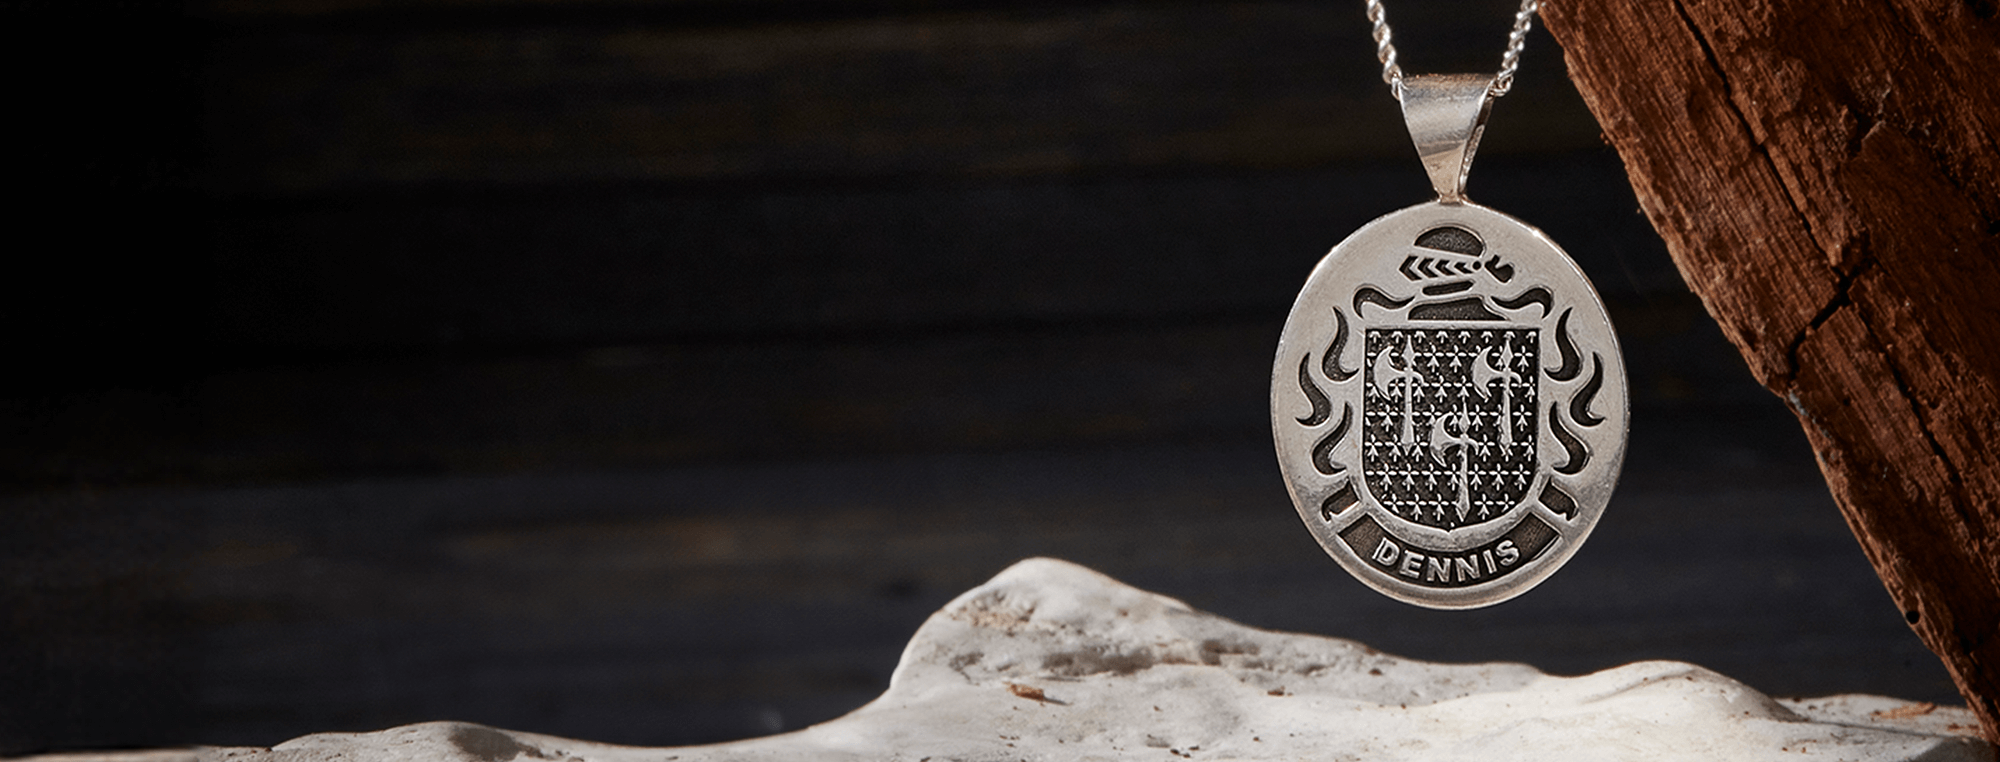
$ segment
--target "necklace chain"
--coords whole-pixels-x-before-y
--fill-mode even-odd
[[[1491,95],[1496,98],[1505,95],[1511,88],[1519,63],[1520,55],[1532,25],[1533,18],[1539,7],[1540,0],[1523,0],[1516,15],[1501,62],[1501,67],[1490,88]],[[1381,0],[1366,0],[1366,14],[1373,27],[1373,38],[1376,44],[1377,59],[1382,63],[1382,80],[1390,86],[1392,94],[1400,102],[1404,93],[1403,72],[1397,61],[1397,53],[1392,41],[1392,35]]]

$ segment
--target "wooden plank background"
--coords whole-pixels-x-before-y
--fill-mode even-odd
[[[1,6],[0,47],[18,86],[12,293],[0,306],[14,344],[0,399],[0,607],[0,752],[171,743],[269,744],[303,733],[450,718],[634,744],[694,743],[792,728],[852,709],[881,689],[902,641],[928,611],[1017,558],[1044,553],[1075,559],[1254,624],[1342,635],[1425,659],[1511,659],[1576,672],[1642,658],[1689,658],[1782,694],[1863,690],[1953,701],[1950,684],[1890,606],[1835,513],[1790,417],[1754,383],[1674,272],[1545,36],[1532,37],[1519,86],[1496,110],[1471,187],[1473,197],[1538,224],[1569,249],[1606,297],[1628,353],[1636,412],[1628,478],[1595,543],[1545,589],[1499,609],[1450,616],[1389,604],[1344,578],[1299,529],[1272,467],[1263,402],[1277,329],[1308,268],[1340,237],[1373,217],[1424,199],[1427,187],[1375,68],[1359,3],[1019,3],[871,0],[280,0]],[[1459,0],[1391,8],[1412,71],[1493,69],[1512,9]]]

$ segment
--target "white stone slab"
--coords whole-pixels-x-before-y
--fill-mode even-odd
[[[1967,710],[1862,695],[1781,702],[1692,663],[1645,661],[1579,677],[1554,677],[1522,664],[1435,664],[1398,658],[1348,640],[1259,630],[1191,609],[1177,600],[1132,588],[1086,568],[1052,559],[1030,559],[957,598],[925,623],[909,643],[884,696],[846,716],[793,733],[713,746],[648,749],[605,745],[459,723],[426,723],[372,733],[312,735],[265,749],[208,749],[203,759],[236,762],[508,762],[516,759],[585,762],[880,760],[1430,760],[1994,760],[1994,747],[1971,737],[1977,725]]]

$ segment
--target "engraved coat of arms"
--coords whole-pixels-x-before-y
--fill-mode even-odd
[[[1371,226],[1378,235],[1358,255],[1336,250],[1309,281],[1298,308],[1318,311],[1288,322],[1274,379],[1274,431],[1295,503],[1328,552],[1371,586],[1417,602],[1451,608],[1495,602],[1534,584],[1566,560],[1600,514],[1622,457],[1626,413],[1623,370],[1600,303],[1568,259],[1531,228],[1478,224],[1477,211],[1517,223],[1479,207],[1457,207],[1467,223],[1394,227],[1395,215]],[[1298,410],[1302,400],[1310,409],[1282,417],[1277,409]]]

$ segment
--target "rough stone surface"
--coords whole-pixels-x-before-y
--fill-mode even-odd
[[[884,696],[844,717],[793,733],[711,746],[651,749],[614,746],[449,722],[418,724],[373,733],[308,735],[270,748],[205,748],[200,757],[217,762],[321,762],[375,760],[626,762],[728,760],[1301,759],[1406,760],[1688,759],[1993,760],[1994,748],[1974,737],[1976,722],[1967,710],[1866,695],[1779,701],[1710,670],[1682,662],[1641,662],[1578,677],[1554,677],[1522,664],[1435,664],[1402,659],[1347,640],[1258,630],[1191,609],[1177,600],[1131,588],[1086,568],[1056,560],[1031,558],[960,596],[928,620],[911,640]]]

